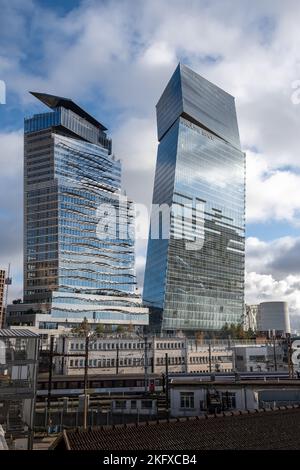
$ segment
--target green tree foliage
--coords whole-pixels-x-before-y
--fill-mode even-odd
[[[102,324],[98,324],[95,329],[96,334],[102,335],[103,333],[104,335],[105,329],[103,324]]]
[[[79,335],[80,336],[87,336],[91,329],[91,327],[88,322],[86,316],[79,326],[74,328],[72,331],[74,333]]]
[[[255,334],[250,328],[248,331],[244,331],[242,324],[225,324],[217,336],[221,339],[227,338],[238,339],[251,339],[255,338]]]
[[[120,334],[125,332],[125,327],[122,325],[118,325],[117,330],[116,328],[117,333],[121,333]]]

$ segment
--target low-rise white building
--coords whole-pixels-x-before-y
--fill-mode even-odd
[[[166,372],[166,361],[170,372],[231,372],[233,368],[232,358],[233,352],[226,346],[218,346],[200,345],[183,337],[160,337],[150,336],[146,339],[135,335],[115,337],[103,335],[89,339],[88,363],[89,374],[126,374],[145,373],[145,362],[148,372],[161,374]],[[68,375],[80,375],[84,373],[86,341],[84,337],[72,336],[62,336],[57,339],[57,352],[65,355],[54,359],[56,373],[60,373]]]
[[[170,404],[171,416],[175,417],[186,416],[196,416],[207,413],[214,413],[224,411],[250,409],[257,409],[259,405],[257,396],[252,389],[248,389],[242,386],[237,387],[236,384],[220,383],[215,383],[204,381],[195,380],[195,378],[187,378],[183,380],[172,379],[169,386],[170,390]]]
[[[227,346],[216,345],[212,346],[206,345],[198,345],[197,342],[189,342],[188,352],[187,365],[185,372],[191,373],[204,372],[202,373],[212,372],[210,373],[219,372],[233,372],[233,354],[232,349]]]
[[[171,416],[175,417],[188,416],[198,416],[202,414],[207,414],[218,413],[226,411],[243,410],[255,410],[261,408],[269,408],[273,406],[299,405],[300,401],[300,385],[298,380],[266,381],[262,379],[254,381],[233,381],[229,383],[226,381],[207,381],[207,378],[202,380],[197,377],[186,377],[184,378],[175,378],[171,380],[169,385],[170,393],[170,408]]]
[[[283,362],[284,353],[282,349],[278,344],[275,348],[271,345],[263,344],[258,344],[256,345],[239,345],[233,347],[235,367],[237,371],[246,372],[255,372],[280,371],[287,370],[287,363]]]

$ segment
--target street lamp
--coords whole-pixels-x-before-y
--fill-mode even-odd
[[[85,335],[85,357],[84,378],[84,413],[83,428],[87,430],[87,425],[88,405],[88,361],[89,347],[90,339],[93,335],[93,331],[87,331]]]

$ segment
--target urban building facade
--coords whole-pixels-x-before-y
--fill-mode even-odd
[[[233,347],[236,371],[247,372],[256,372],[279,371],[288,371],[288,365],[284,351],[284,347],[281,345],[262,344],[260,345],[251,345],[245,346],[241,345]]]
[[[228,381],[198,381],[191,377],[188,377],[183,380],[175,378],[170,384],[170,401],[171,415],[175,417],[188,416],[200,416],[204,414],[222,413],[222,412],[238,410],[258,410],[262,408],[267,408],[300,404],[300,387],[297,380],[285,381],[264,381],[263,379],[251,382],[246,380],[228,383]]]
[[[233,352],[226,345],[220,346],[199,345],[195,342],[183,337],[166,337],[152,336],[146,337],[125,336],[120,338],[116,337],[96,337],[89,340],[88,364],[89,368],[89,374],[144,374],[145,370],[149,373],[162,374],[166,372],[166,361],[168,361],[168,371],[173,372],[231,372],[233,368]],[[84,374],[85,358],[85,338],[73,336],[61,337],[57,341],[57,352],[69,355],[65,358],[55,357],[55,370],[57,374],[72,375],[80,375]],[[81,351],[83,357],[78,357]]]
[[[244,307],[244,252],[245,230],[245,155],[241,150],[234,100],[232,96],[183,65],[179,64],[157,104],[158,151],[153,196],[153,207],[162,206],[171,208],[168,227],[159,226],[159,237],[153,237],[153,218],[152,216],[147,255],[143,296],[144,303],[151,308],[150,321],[154,329],[170,332],[176,330],[190,331],[219,330],[226,324],[241,323]]]
[[[142,306],[141,298],[136,288],[134,238],[131,234],[134,223],[134,204],[121,194],[121,164],[111,153],[112,144],[106,133],[106,128],[71,100],[47,94],[31,93],[50,108],[50,112],[39,114],[25,120],[24,153],[24,303],[29,305],[28,314],[40,313],[36,326],[40,328],[57,328],[61,325],[73,328],[85,318],[92,324],[143,326],[148,324],[148,310]],[[26,304],[21,319],[26,322]],[[114,223],[109,219],[114,211],[116,215]],[[15,313],[12,321],[17,322]]]

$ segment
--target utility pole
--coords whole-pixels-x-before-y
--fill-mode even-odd
[[[288,356],[288,362],[289,378],[294,378],[294,367],[292,359],[292,355],[291,338],[290,333],[287,333],[287,338]]]
[[[167,413],[169,416],[169,385],[168,368],[168,353],[166,353],[165,356],[165,382],[166,400],[166,407]]]
[[[61,368],[61,375],[65,374],[64,373],[64,364],[65,358],[64,360],[65,352],[65,345],[66,339],[64,335],[63,338],[62,351]]]
[[[51,335],[50,340],[50,348],[49,363],[48,382],[48,390],[47,407],[47,411],[48,423],[50,426],[51,419],[50,421],[51,405],[51,401],[52,381],[53,365],[54,345],[54,337],[55,336]]]
[[[277,366],[276,349],[276,339],[275,332],[273,332],[273,348],[274,364],[274,370],[277,371]]]
[[[51,410],[51,398],[52,386],[53,364],[53,357],[62,357],[62,360],[67,357],[73,357],[71,358],[80,357],[85,357],[85,371],[84,382],[85,404],[87,404],[87,386],[88,358],[88,354],[89,336],[86,336],[86,345],[85,352],[79,353],[72,353],[70,354],[65,352],[65,343],[66,337],[63,338],[63,352],[59,353],[54,351],[54,336],[51,335],[50,340],[49,364],[48,381],[48,394],[46,400],[47,400],[45,421],[45,423],[48,416],[48,423],[50,426],[51,422],[50,416]],[[85,412],[88,413],[86,408],[84,405]]]
[[[117,350],[116,361],[116,375],[118,375],[119,371],[119,343],[117,339],[116,350]]]
[[[291,350],[290,345],[290,336],[291,335],[287,334],[287,352],[288,366],[289,378],[291,378],[291,353],[290,348]]]
[[[231,339],[231,335],[229,335],[228,338],[228,348],[229,352],[231,349],[232,353],[232,370],[235,371],[235,351],[232,347]]]
[[[88,406],[87,402],[88,398],[87,390],[88,386],[88,363],[89,343],[89,337],[88,333],[86,333],[85,344],[85,357],[84,378],[84,417],[83,428],[87,430],[87,418]]]
[[[209,371],[211,374],[212,370],[212,365],[211,350],[211,340],[209,340]]]
[[[184,369],[185,373],[188,373],[188,348],[189,346],[188,339],[186,336],[184,339]],[[197,349],[197,341],[196,343],[196,351]],[[192,348],[192,345],[191,346]]]
[[[145,341],[144,344],[145,349],[143,350],[145,351],[144,356],[144,375],[145,389],[145,393],[149,392],[148,391],[148,339],[146,335],[144,338]]]

